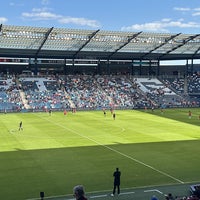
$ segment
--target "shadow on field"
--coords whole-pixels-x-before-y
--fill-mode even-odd
[[[166,185],[177,184],[184,187],[184,182],[197,182],[200,178],[199,170],[200,166],[200,161],[198,152],[200,152],[200,140],[184,141],[132,144],[123,144],[103,146],[94,146],[76,147],[52,149],[24,150],[21,148],[16,148],[16,151],[4,152],[0,152],[0,179],[0,189],[1,187],[0,199],[13,200],[38,199],[39,191],[44,191],[46,196],[54,196],[52,199],[58,199],[56,196],[62,196],[63,199],[67,199],[67,194],[71,194],[74,185],[83,184],[86,190],[90,196],[90,191],[99,191],[91,194],[91,196],[106,195],[106,196],[94,197],[97,199],[111,199],[110,195],[113,187],[113,178],[112,174],[116,167],[119,167],[122,173],[121,182],[122,194],[115,199],[128,199],[134,196],[139,199],[140,192],[148,198],[155,193],[159,196],[163,196],[163,193],[168,192],[169,189],[165,190],[164,188],[158,189],[160,187],[148,187],[148,191],[144,192],[144,188],[137,188],[144,186]],[[183,192],[189,192],[186,187]],[[181,192],[176,195],[182,194]]]

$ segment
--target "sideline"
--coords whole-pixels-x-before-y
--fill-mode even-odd
[[[145,193],[150,192],[157,192],[161,194],[162,194],[164,193],[159,190],[155,189],[150,189],[152,190],[146,190],[144,191]]]
[[[164,193],[159,189],[162,187],[174,187],[182,185],[183,184],[178,183],[176,184],[157,185],[145,186],[138,187],[122,188],[122,191],[124,191],[120,193],[120,196],[130,195],[132,194],[136,194],[135,190],[142,189],[142,192],[146,193],[150,192],[154,192],[158,193],[162,195],[164,195]],[[88,199],[100,199],[104,197],[109,198],[111,193],[111,190],[100,190],[102,191],[97,191],[87,192],[87,195]],[[60,199],[65,200],[74,200],[74,198],[71,198],[72,194],[66,194],[66,195],[48,196],[43,199],[45,199],[50,200],[54,198],[55,198],[58,200]],[[25,200],[41,200],[41,198],[38,198],[34,197],[36,198],[31,198]],[[185,184],[195,184],[198,182],[185,182]],[[100,195],[95,195],[95,194],[99,194]],[[129,191],[126,192],[126,190],[127,190]]]

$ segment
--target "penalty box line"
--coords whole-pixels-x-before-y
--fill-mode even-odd
[[[87,136],[83,135],[72,129],[70,129],[60,124],[50,120],[42,117],[38,115],[37,115],[38,117],[43,119],[44,120],[48,121],[66,130],[68,130],[79,136],[83,138],[85,138],[105,148],[109,149],[109,150],[114,152],[131,160],[138,163],[159,173],[174,180],[179,183],[184,184],[184,182],[179,179],[178,179],[175,177],[167,173],[157,169],[156,168],[141,161],[128,155],[110,147],[101,143],[100,143],[97,141]]]

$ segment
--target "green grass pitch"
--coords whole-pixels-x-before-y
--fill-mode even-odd
[[[105,118],[102,111],[84,111],[73,114],[69,112],[66,117],[62,112],[53,112],[51,116],[47,113],[24,113],[0,114],[0,199],[13,200],[21,200],[39,198],[39,191],[44,191],[46,196],[55,196],[72,194],[72,189],[74,185],[81,184],[85,186],[86,192],[103,191],[112,191],[113,183],[113,179],[112,174],[116,167],[119,167],[122,173],[121,182],[121,189],[140,187],[159,185],[191,183],[200,181],[200,160],[199,156],[200,150],[200,120],[199,121],[200,108],[192,109],[192,119],[187,118],[189,109],[166,109],[163,114],[158,110],[136,111],[138,110],[116,111],[116,119],[114,120],[108,110]],[[23,121],[23,131],[18,130],[19,122]]]

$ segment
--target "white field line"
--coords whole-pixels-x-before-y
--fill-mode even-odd
[[[88,198],[92,199],[97,198],[107,197],[109,195],[97,195],[95,196],[91,196]]]
[[[59,198],[66,197],[66,200],[74,200],[74,198],[69,198],[70,195],[59,195],[55,196],[51,196],[45,197],[43,198],[45,199]],[[149,186],[136,187],[126,188],[122,188],[125,190],[132,190],[145,188],[152,187],[148,185]],[[103,190],[99,191],[87,192],[88,195],[90,194],[99,193],[105,192],[106,193],[111,191],[109,190]],[[157,187],[164,186],[173,186],[180,185],[180,183],[176,184],[172,184],[174,185],[169,184],[165,185],[154,185],[153,187]],[[144,190],[144,192],[148,192],[152,191],[153,192],[157,192],[161,194],[163,194],[160,190],[154,189],[150,189],[152,190]],[[120,194],[126,195],[124,194],[133,194],[136,192],[124,192]],[[28,200],[41,200],[41,198],[28,198],[30,199],[25,199]],[[199,182],[197,181],[195,182],[185,182],[185,184],[191,184]],[[103,196],[103,195],[99,195],[99,196]],[[105,196],[109,196],[107,195],[105,195]],[[91,196],[89,196],[89,197],[93,197]],[[98,195],[96,195],[97,196],[98,198]],[[93,198],[95,197],[94,195]]]
[[[93,199],[106,197],[109,195],[105,194],[103,195],[99,195],[89,196],[90,199]],[[64,197],[68,195],[62,195],[58,196],[54,196],[44,197],[44,199],[46,199],[59,198]],[[120,195],[124,195],[133,194],[136,192],[122,192],[124,193],[120,193]],[[28,200],[39,200],[42,198],[32,198],[30,199],[25,199]],[[74,200],[74,198],[71,199],[70,197],[70,199],[66,198],[66,200]]]
[[[48,199],[59,198],[65,197],[68,195],[60,195],[56,196],[52,196],[44,197],[44,199]],[[41,200],[41,198],[37,197],[39,198],[35,198],[25,199],[28,200]],[[74,198],[70,198],[72,199],[66,199],[69,200],[74,200]]]
[[[124,193],[120,193],[120,195],[124,195],[133,194],[136,192],[122,192]]]
[[[85,138],[99,145],[123,156],[144,166],[146,166],[146,167],[151,169],[157,172],[174,180],[178,182],[179,183],[184,184],[184,182],[179,179],[175,178],[177,177],[172,176],[169,174],[155,168],[141,161],[130,156],[123,153],[108,146],[100,143],[97,141],[87,136],[81,134],[74,130],[68,128],[60,124],[45,118],[40,117],[42,116],[37,115],[38,117],[43,119],[44,120],[48,121],[66,130],[68,130],[83,138]]]
[[[146,190],[143,192],[157,192],[161,194],[163,194],[163,192],[160,192],[162,191],[155,189],[151,189],[153,190]]]

